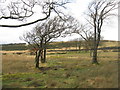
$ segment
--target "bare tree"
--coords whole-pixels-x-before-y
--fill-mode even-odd
[[[94,33],[93,48],[93,56],[92,63],[97,64],[98,64],[97,57],[97,51],[99,44],[101,35],[102,27],[105,21],[109,19],[111,15],[112,16],[116,14],[112,12],[116,9],[117,9],[117,4],[116,0],[95,0],[89,4],[88,9],[88,14],[87,12],[88,19],[86,19],[93,28],[94,29]]]
[[[36,8],[40,10],[39,11],[40,16],[45,16],[42,18],[38,17],[38,19],[33,21],[28,21],[30,22],[23,23],[19,25],[2,25],[2,24],[1,22],[0,27],[18,27],[30,25],[36,23],[40,21],[46,20],[49,16],[50,18],[51,13],[54,12],[60,17],[62,16],[60,15],[64,15],[60,8],[63,7],[61,8],[65,8],[65,4],[69,3],[69,1],[67,0],[13,0],[11,1],[7,0],[2,1],[4,2],[0,1],[0,20],[7,20],[11,19],[13,20],[17,20],[21,21],[26,20],[30,17],[31,17],[36,14],[35,10]]]
[[[87,45],[88,44],[87,46],[91,46],[91,43],[90,42],[93,38],[93,32],[91,30],[91,26],[90,28],[87,24],[85,25],[81,24],[78,29],[77,28],[74,32],[80,35],[82,39],[83,38],[87,43],[88,41]],[[90,49],[89,47],[88,49]]]
[[[85,41],[81,41],[81,45],[85,47],[86,51],[89,50],[90,52],[90,57],[92,55],[93,43],[93,37],[94,33],[91,31],[91,27],[87,24],[84,25],[79,23],[79,25],[77,25],[75,30],[73,30],[73,33],[75,33],[81,36],[79,37],[81,38]]]
[[[25,35],[21,38],[25,41],[34,48],[36,48],[34,49],[38,48],[35,53],[36,53],[35,62],[36,60],[36,68],[39,68],[39,58],[41,61],[41,63],[45,63],[46,61],[46,52],[47,46],[51,40],[52,41],[54,39],[55,39],[61,36],[62,34],[63,33],[64,33],[66,29],[70,29],[71,27],[69,23],[68,25],[69,17],[68,19],[64,19],[64,21],[57,17],[53,18],[55,19],[49,19],[44,22],[42,22],[35,27],[32,31],[25,34],[23,34]]]

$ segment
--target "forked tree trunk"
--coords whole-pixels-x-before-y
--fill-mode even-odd
[[[95,27],[97,27],[95,23],[96,21],[95,22],[96,18],[94,21],[94,26],[95,24],[94,29],[94,34],[93,47],[93,53],[92,64],[98,64],[97,57],[97,48],[98,50],[97,41],[97,31],[96,33],[97,28]]]
[[[93,64],[100,64],[98,63],[97,57],[99,57],[97,56],[98,53],[97,54],[98,46],[99,46],[99,42],[100,42],[100,32],[102,31],[98,29],[99,32],[98,32],[98,34],[96,34],[96,32],[95,32],[95,39],[94,39],[93,59],[92,59],[92,62]],[[97,36],[96,35],[97,35]]]
[[[35,61],[36,67],[37,68],[41,67],[40,66],[39,63],[41,60],[41,63],[45,63],[46,61],[46,48],[43,52],[43,50],[38,50],[36,53]]]

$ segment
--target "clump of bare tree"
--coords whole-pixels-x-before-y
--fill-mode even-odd
[[[92,31],[92,27],[88,24],[82,25],[84,24],[80,24],[78,28],[78,29],[73,30],[73,33],[75,33],[81,36],[80,37],[79,40],[80,38],[84,40],[85,41],[81,41],[80,39],[79,43],[80,41],[80,45],[84,46],[87,52],[88,50],[90,52],[90,56],[92,56],[94,47],[93,48],[94,44],[93,46],[94,42],[93,44],[94,36],[94,32]],[[100,36],[101,40],[103,39],[103,36]],[[101,43],[100,42],[100,44],[101,44]],[[79,48],[79,50],[80,50],[80,49]]]
[[[91,30],[85,29],[84,26],[80,26],[80,25],[77,20],[73,20],[75,19],[71,17],[68,18],[70,19],[65,19],[62,17],[66,17],[60,8],[65,8],[65,6],[68,2],[69,4],[69,0],[11,0],[13,1],[4,0],[2,1],[4,2],[0,1],[0,21],[3,20],[8,20],[10,19],[15,20],[19,20],[21,21],[26,20],[30,17],[34,16],[36,12],[35,11],[36,7],[39,7],[40,11],[39,15],[44,17],[38,17],[38,19],[17,25],[4,25],[1,23],[0,22],[0,27],[18,27],[30,25],[36,23],[40,21],[44,21],[46,22],[42,22],[34,28],[32,32],[28,32],[25,36],[24,34],[24,40],[35,47],[35,48],[38,47],[39,49],[36,53],[36,67],[39,67],[39,57],[41,57],[41,61],[44,62],[45,62],[46,57],[46,46],[48,42],[54,38],[60,37],[62,33],[65,29],[65,37],[67,34],[74,33],[78,33],[82,38],[88,42],[90,41],[89,46],[91,46],[93,51],[93,54],[92,63],[98,64],[97,57],[97,51],[100,41],[101,37],[101,33],[104,22],[110,18],[110,16],[114,16],[116,14],[111,11],[113,11],[118,8],[117,6],[118,2],[115,0],[95,0],[88,5],[88,10],[86,14],[88,16],[86,20],[92,28],[90,28],[94,30],[93,31],[92,33]],[[61,20],[57,18],[50,20],[48,18],[50,17],[52,12],[54,12],[58,15]],[[47,18],[49,20],[45,21]],[[70,28],[71,28],[71,30],[67,29]],[[85,37],[83,35],[84,33]],[[82,35],[81,33],[82,30]]]
[[[87,14],[88,18],[86,19],[91,26],[93,27],[94,31],[94,35],[93,39],[94,37],[93,44],[93,56],[92,63],[98,64],[97,57],[97,51],[100,41],[102,28],[104,24],[104,22],[110,18],[110,16],[114,16],[116,14],[112,12],[119,7],[117,7],[118,2],[115,1],[117,0],[95,0],[89,4],[88,7],[88,11],[87,11],[88,13]]]
[[[69,3],[69,1],[67,0],[11,0],[13,1],[9,0],[11,1],[7,0],[1,0],[0,3],[0,20],[8,20],[12,19],[13,20],[17,20],[21,21],[26,20],[30,17],[34,16],[37,13],[35,12],[39,13],[40,18],[39,16],[38,19],[24,23],[23,23],[19,25],[3,25],[1,22],[0,27],[18,27],[30,25],[36,23],[40,21],[46,20],[49,16],[50,17],[52,12],[54,12],[60,17],[64,15],[62,11],[61,12],[61,8],[65,8],[65,4]],[[36,10],[37,8],[37,12]],[[42,16],[44,17],[41,17]]]
[[[36,49],[36,53],[35,51],[36,55],[35,60],[36,64],[36,68],[39,68],[39,61],[41,61],[41,63],[45,63],[46,61],[46,52],[47,46],[51,40],[52,42],[52,40],[57,38],[59,37],[66,32],[64,31],[72,28],[70,21],[69,23],[69,16],[66,20],[65,18],[64,21],[58,17],[56,17],[52,19],[48,19],[44,22],[39,23],[37,26],[35,26],[31,32],[27,32],[27,33],[23,35],[22,39],[25,41],[35,49]]]
[[[101,34],[102,28],[106,20],[107,22],[108,18],[109,20],[111,16],[116,16],[116,13],[115,15],[114,10],[118,9],[117,4],[119,3],[115,0],[93,0],[88,6],[88,10],[86,14],[87,16],[87,24],[84,25],[79,23],[78,21],[73,21],[73,23],[77,23],[73,25],[75,25],[75,29],[69,32],[70,33],[76,33],[80,35],[86,42],[87,45],[85,45],[89,47],[88,48],[92,50],[93,53],[92,58],[93,56],[92,60],[93,65],[94,64],[98,64],[97,55],[97,50],[100,43],[101,38],[104,38],[100,36],[102,35]]]

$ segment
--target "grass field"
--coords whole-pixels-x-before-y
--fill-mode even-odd
[[[47,62],[46,64],[42,64],[40,69],[35,69],[34,66],[34,56],[32,55],[11,55],[13,54],[8,55],[4,55],[2,56],[3,62],[3,74],[2,78],[3,82],[3,88],[117,88],[118,86],[118,53],[116,52],[104,52],[100,53],[98,59],[100,63],[100,65],[95,65],[91,64],[91,58],[88,53],[83,52],[81,53],[71,52],[73,53],[61,54],[55,54],[47,55]]]

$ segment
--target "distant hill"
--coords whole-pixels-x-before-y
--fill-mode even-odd
[[[64,48],[77,47],[79,43],[78,41],[68,41],[66,42],[54,42],[48,43],[50,44],[46,47],[49,49],[57,49],[58,48],[59,49]],[[27,43],[13,43],[9,44],[2,44],[2,50],[10,51],[13,50],[26,50],[30,48],[31,47],[25,44]],[[120,42],[116,41],[105,40],[101,40],[100,44],[101,43],[102,44],[98,47],[101,48],[105,48],[106,47],[110,49],[111,46],[111,48],[114,47],[115,48],[116,46],[116,48],[120,46]]]
[[[13,43],[11,44],[2,44],[2,50],[10,51],[13,50],[25,50],[29,48],[26,46],[26,43]]]

